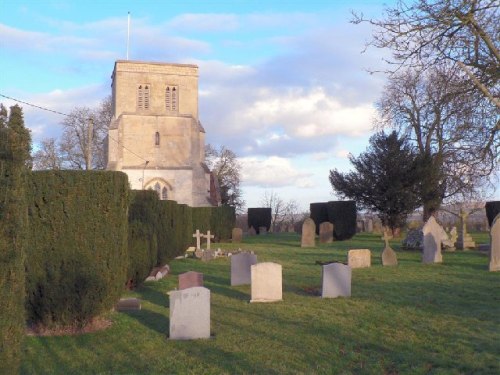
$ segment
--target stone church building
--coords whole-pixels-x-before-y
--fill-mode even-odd
[[[197,65],[161,63],[120,60],[115,62],[112,78],[112,95],[113,117],[109,128],[107,169],[126,172],[132,189],[154,189],[162,200],[169,199],[195,207],[217,205],[220,200],[216,180],[205,164],[205,132],[198,118],[198,69]]]

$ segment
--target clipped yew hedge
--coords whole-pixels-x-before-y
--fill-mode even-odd
[[[101,171],[42,171],[33,173],[29,206],[30,227],[29,244],[27,248],[26,271],[27,312],[29,323],[40,324],[47,326],[83,325],[100,314],[112,308],[122,293],[126,279],[128,258],[127,241],[129,192],[127,175],[121,172]]]
[[[267,231],[269,231],[271,224],[272,219],[271,212],[271,208],[248,208],[248,228],[253,227],[259,235],[259,227],[266,227]]]
[[[486,202],[485,207],[487,217],[489,226],[491,228],[493,224],[493,221],[495,218],[500,212],[500,201],[488,201],[490,202]]]
[[[334,237],[338,240],[346,240],[352,238],[356,233],[356,222],[357,214],[355,201],[327,201],[328,219],[334,226]]]
[[[215,235],[218,240],[223,241],[231,239],[232,233],[232,229],[234,228],[236,219],[235,208],[230,206],[223,205],[218,207],[211,207],[211,216],[210,220],[211,230]],[[193,209],[198,211],[198,208]]]

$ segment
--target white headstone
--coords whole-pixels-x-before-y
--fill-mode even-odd
[[[231,286],[251,284],[251,266],[257,263],[257,257],[255,254],[247,253],[239,253],[231,256]]]
[[[282,301],[282,265],[270,262],[265,262],[263,263],[259,263],[251,266],[251,302],[267,302]]]
[[[368,249],[353,249],[348,251],[348,264],[352,269],[357,268],[363,268],[370,267],[371,265],[371,251]]]
[[[423,232],[423,263],[442,263],[441,244],[441,238],[442,228],[437,222],[432,215],[425,224],[422,230]]]
[[[193,287],[182,290],[169,292],[170,305],[170,323],[169,338],[175,340],[187,340],[205,338],[210,338],[210,290],[204,287]]]
[[[351,297],[351,281],[352,271],[350,267],[341,263],[330,263],[322,267],[322,298]]]
[[[500,215],[499,213],[493,221],[492,226],[490,232],[490,254],[489,271],[500,271]]]

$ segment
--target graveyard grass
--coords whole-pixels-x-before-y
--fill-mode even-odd
[[[171,275],[157,282],[148,282],[138,290],[124,293],[124,297],[142,298],[142,310],[124,313],[110,312],[108,316],[113,322],[111,328],[78,336],[26,337],[21,374],[312,374],[500,374],[500,272],[487,272],[488,256],[476,251],[444,252],[444,264],[422,265],[420,252],[400,250],[399,240],[390,240],[400,262],[397,267],[382,267],[380,257],[383,245],[379,235],[359,234],[349,241],[320,244],[313,248],[300,248],[300,236],[293,234],[268,234],[244,239],[242,244],[213,244],[225,250],[238,248],[255,251],[259,262],[272,261],[283,265],[283,301],[274,303],[250,303],[250,286],[230,287],[230,258],[221,258],[205,263],[191,258],[171,261]],[[177,287],[177,275],[187,271],[203,272],[205,286],[211,290],[211,339],[191,341],[168,341],[169,315],[167,292]],[[320,299],[321,267],[314,262],[334,260],[346,261],[348,248],[368,248],[372,250],[372,268],[352,270],[352,296],[348,298]],[[488,234],[472,233],[476,243],[488,243]]]

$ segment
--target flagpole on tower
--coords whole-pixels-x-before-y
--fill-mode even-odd
[[[129,50],[130,32],[130,10],[128,13],[128,18],[127,35],[127,49],[126,60],[129,60]]]

